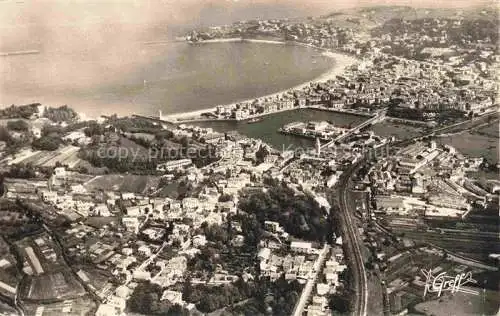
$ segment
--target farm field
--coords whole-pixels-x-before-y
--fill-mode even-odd
[[[79,159],[78,156],[79,147],[73,146],[70,145],[59,149],[55,151],[33,151],[30,149],[24,150],[8,163],[11,164],[31,164],[35,166],[44,167],[55,167],[57,164],[66,165],[70,168],[74,168],[80,161],[80,157]]]
[[[86,297],[85,297],[53,303],[40,305],[38,304],[26,304],[25,309],[26,315],[37,315],[46,316],[61,315],[76,316],[93,315],[97,307],[95,303],[90,298]]]
[[[29,286],[27,286],[27,292],[23,293],[23,297],[27,300],[41,301],[66,299],[79,297],[86,294],[85,290],[68,269],[64,269],[57,272],[45,274],[29,278]]]

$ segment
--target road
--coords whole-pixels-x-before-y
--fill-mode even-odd
[[[301,295],[295,306],[294,310],[292,314],[294,316],[300,316],[303,314],[305,306],[313,290],[317,280],[317,278],[327,254],[330,248],[326,243],[314,264],[315,271],[313,277],[309,278],[304,288],[301,293]]]

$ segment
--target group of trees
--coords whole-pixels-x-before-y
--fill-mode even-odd
[[[219,196],[218,201],[221,202],[228,202],[233,200],[233,196],[229,194],[223,194]]]
[[[160,301],[163,291],[159,285],[148,282],[138,284],[138,285],[127,302],[127,308],[132,312],[147,315],[155,315],[176,316],[189,315],[189,311],[179,305],[173,304],[167,300]]]
[[[25,132],[28,131],[29,127],[28,123],[26,121],[22,120],[14,120],[16,121],[11,121],[7,122],[7,128],[10,130],[21,132]]]
[[[20,147],[24,145],[26,140],[25,141],[24,137],[18,138],[14,137],[9,131],[21,132],[25,132],[29,130],[29,125],[24,121],[20,119],[15,121],[9,121],[6,126],[0,126],[0,141],[5,142],[6,146],[5,150],[7,154],[13,153]]]
[[[101,152],[97,149],[88,148],[80,151],[78,155],[81,159],[86,160],[94,166],[100,168],[105,167],[109,170],[116,172],[131,172],[143,174],[148,174],[155,170],[156,170],[156,162],[148,159],[135,159],[132,155],[121,157],[119,155],[113,156],[107,156]]]
[[[302,287],[297,281],[288,282],[282,277],[275,282],[271,282],[266,279],[246,282],[240,279],[235,283],[216,287],[212,287],[203,285],[193,286],[185,286],[183,294],[184,299],[189,298],[189,301],[195,303],[199,311],[207,313],[223,308],[228,313],[232,315],[290,315],[299,297]]]
[[[188,302],[194,303],[199,311],[204,313],[208,313],[231,305],[242,301],[250,297],[255,294],[257,286],[255,283],[247,283],[242,280],[238,280],[237,282],[230,284],[226,284],[219,286],[211,286],[202,284],[193,286],[189,280],[186,280],[183,291],[183,299]]]
[[[161,125],[156,125],[149,120],[140,118],[128,117],[123,117],[119,118],[115,115],[108,117],[106,124],[114,126],[117,129],[123,132],[129,132],[133,133],[136,132],[153,133],[162,129]]]
[[[10,144],[14,143],[14,140],[7,129],[6,127],[0,126],[0,141],[4,141],[5,143]]]
[[[250,300],[244,304],[240,304],[237,306],[228,307],[227,311],[234,315],[275,315],[280,316],[291,315],[302,290],[302,286],[295,280],[291,282],[287,281],[282,277],[273,283],[266,279],[259,281]]]
[[[290,315],[292,312],[303,287],[296,281],[288,282],[282,277],[275,282],[272,282],[267,279],[246,282],[241,278],[237,281],[231,284],[227,284],[220,286],[192,285],[189,279],[185,281],[183,292],[183,299],[188,302],[194,303],[200,312],[207,313],[223,308],[228,312],[232,314],[259,315],[257,314],[280,315]],[[237,306],[230,306],[237,303]]]
[[[58,149],[60,144],[62,144],[62,139],[56,136],[52,136],[46,135],[32,141],[32,145],[33,149],[38,150],[40,150],[53,151]]]
[[[326,211],[320,207],[314,199],[308,196],[295,196],[294,191],[284,186],[270,187],[267,192],[260,192],[249,196],[240,200],[239,208],[247,213],[255,215],[261,225],[266,221],[275,221],[280,223],[288,233],[296,237],[312,241],[324,242],[331,231],[327,218]]]
[[[6,172],[1,175],[1,176],[3,180],[3,177],[13,178],[24,179],[32,179],[37,177],[37,174],[35,168],[31,165],[30,164],[26,165],[21,165],[17,164],[19,165],[14,165]]]
[[[96,143],[86,148],[80,153],[80,158],[86,160],[96,167],[106,167],[111,170],[118,172],[151,173],[156,173],[156,169],[158,164],[173,160],[187,158],[192,159],[194,165],[201,167],[206,165],[218,159],[215,153],[215,148],[211,146],[190,148],[189,140],[185,143],[186,146],[180,145],[177,148],[172,141],[163,145],[163,140],[159,140],[155,135],[155,140],[149,140],[139,137],[130,136],[125,140],[133,142],[137,147],[133,150],[139,150],[143,154],[137,155],[123,144],[123,138],[117,143],[116,148],[103,147],[103,145]],[[85,129],[85,135],[92,136],[102,135],[106,132],[99,124],[93,124]],[[121,157],[109,157],[103,154],[109,150],[116,152],[118,151],[132,153]],[[163,132],[159,134],[163,134],[168,134]]]
[[[6,119],[7,118],[22,118],[27,119],[31,118],[34,114],[38,113],[38,107],[42,104],[38,103],[35,103],[31,104],[18,106],[12,105],[9,107],[2,109],[0,109],[0,118]]]
[[[66,105],[56,108],[49,107],[45,109],[43,115],[44,117],[49,119],[54,122],[59,123],[64,122],[68,123],[75,122],[78,118],[78,114],[71,108]]]
[[[218,255],[219,249],[214,247],[210,245],[206,245],[208,246],[203,247],[200,252],[194,257],[189,260],[187,266],[189,271],[195,275],[201,277],[205,277],[214,273],[217,269],[217,265],[221,263],[220,257]]]
[[[187,302],[194,303],[199,311],[205,313],[209,313],[219,309],[227,307],[237,303],[241,303],[248,299],[255,300],[257,308],[260,313],[268,313],[272,311],[271,315],[290,315],[297,300],[302,287],[297,281],[289,282],[282,277],[276,282],[271,282],[268,280],[252,281],[246,282],[241,278],[236,282],[219,286],[211,286],[202,284],[198,285],[193,285],[189,277],[184,283],[182,291],[182,299]],[[181,306],[173,304],[166,300],[160,301],[163,291],[159,285],[148,282],[143,282],[138,285],[127,302],[127,307],[129,311],[148,315],[189,315],[189,312]],[[227,311],[242,311],[246,309],[245,304],[240,307],[229,307]]]
[[[84,130],[84,134],[88,137],[99,136],[104,134],[105,130],[104,126],[94,121],[92,121]]]

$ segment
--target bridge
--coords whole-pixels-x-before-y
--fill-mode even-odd
[[[328,142],[321,145],[321,149],[326,148],[333,146],[336,142],[339,142],[345,139],[353,134],[358,132],[365,127],[369,126],[369,125],[381,122],[385,119],[386,115],[386,110],[384,109],[379,111],[374,115],[374,116],[360,124],[350,129],[345,133],[339,136]]]

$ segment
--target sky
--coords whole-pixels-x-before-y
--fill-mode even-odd
[[[118,40],[156,40],[165,34],[174,35],[182,34],[186,30],[198,26],[225,24],[240,20],[258,18],[278,18],[321,15],[337,10],[361,6],[384,5],[406,5],[418,7],[467,7],[492,2],[487,0],[383,0],[377,1],[357,0],[0,0],[0,50],[10,49],[43,48],[43,45],[57,45],[67,43],[78,46],[80,42],[89,40],[98,45],[105,43],[111,44]]]

